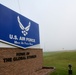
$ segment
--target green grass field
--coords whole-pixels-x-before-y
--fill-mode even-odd
[[[44,52],[43,54],[44,58],[44,62],[43,65],[46,66],[54,66],[56,68],[55,72],[54,72],[50,75],[68,75],[68,64],[71,63],[72,65],[73,75],[76,75],[76,51],[65,51],[63,52]]]

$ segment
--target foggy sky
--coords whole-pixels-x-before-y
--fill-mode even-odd
[[[51,51],[58,50],[62,50],[63,47],[66,50],[71,50],[76,49],[76,0],[0,0],[0,3],[3,4],[19,13],[32,20],[39,24],[40,32],[40,42],[41,48],[45,49],[43,50],[46,51]]]

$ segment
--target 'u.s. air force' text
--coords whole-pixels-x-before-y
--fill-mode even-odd
[[[30,38],[26,37],[27,38],[20,36],[19,38],[17,35],[9,34],[9,39],[14,40],[14,43],[19,44],[29,44],[25,42],[28,42],[32,45],[31,43],[35,43],[35,39]],[[18,43],[18,41],[19,41],[19,42]],[[20,41],[21,41],[21,42],[20,43]]]

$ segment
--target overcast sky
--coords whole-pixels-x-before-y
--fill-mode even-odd
[[[0,3],[3,4],[17,12],[34,21],[39,24],[40,32],[40,43],[41,47],[45,50],[43,51],[48,51],[61,50],[63,47],[66,51],[67,48],[67,50],[71,50],[76,49],[76,0],[0,0]]]

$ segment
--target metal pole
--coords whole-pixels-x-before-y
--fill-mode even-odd
[[[19,0],[18,0],[19,12],[21,13],[20,3]]]
[[[72,65],[70,64],[67,66],[69,67],[68,71],[68,75],[72,75]]]

